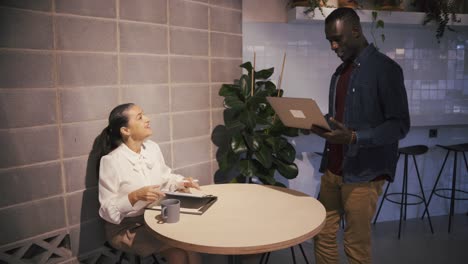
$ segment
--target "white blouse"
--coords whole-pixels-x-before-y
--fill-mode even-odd
[[[171,169],[165,164],[163,155],[157,143],[147,139],[143,144],[140,153],[134,152],[124,144],[122,144],[110,153],[102,157],[100,162],[99,179],[99,198],[100,204],[99,215],[105,220],[111,223],[118,224],[126,217],[130,217],[142,215],[145,207],[150,202],[138,201],[132,206],[128,198],[129,193],[143,187],[151,185],[160,185],[161,191],[174,191],[183,185],[183,176],[172,173]]]

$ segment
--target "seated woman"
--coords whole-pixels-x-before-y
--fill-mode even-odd
[[[158,240],[146,230],[143,215],[145,206],[165,196],[164,192],[193,187],[198,189],[198,184],[187,178],[172,173],[170,168],[165,164],[163,156],[159,147],[155,142],[147,139],[152,133],[149,120],[139,106],[130,103],[117,106],[110,113],[108,125],[99,136],[101,152],[100,156],[99,181],[99,197],[100,205],[99,214],[105,221],[106,238],[114,248],[139,255],[144,257],[156,253],[162,254],[169,263],[202,263],[199,254],[171,247]]]

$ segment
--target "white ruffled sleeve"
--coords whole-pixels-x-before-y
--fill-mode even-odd
[[[127,213],[134,210],[128,198],[128,194],[124,193],[119,193],[119,188],[120,178],[117,167],[118,165],[116,160],[111,155],[103,156],[100,162],[99,179],[99,198],[100,204],[99,215],[105,220],[111,223],[118,224],[123,220]]]

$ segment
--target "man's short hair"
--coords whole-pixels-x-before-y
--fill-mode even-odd
[[[351,8],[337,8],[331,13],[327,16],[325,20],[325,24],[328,24],[337,20],[339,20],[346,21],[350,23],[354,26],[360,26],[360,19],[356,12]]]

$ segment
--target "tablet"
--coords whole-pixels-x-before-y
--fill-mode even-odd
[[[273,97],[267,97],[268,101],[278,116],[285,126],[289,127],[307,129],[311,129],[312,125],[316,126],[326,131],[332,131],[329,125],[317,104],[314,99],[304,98]]]

